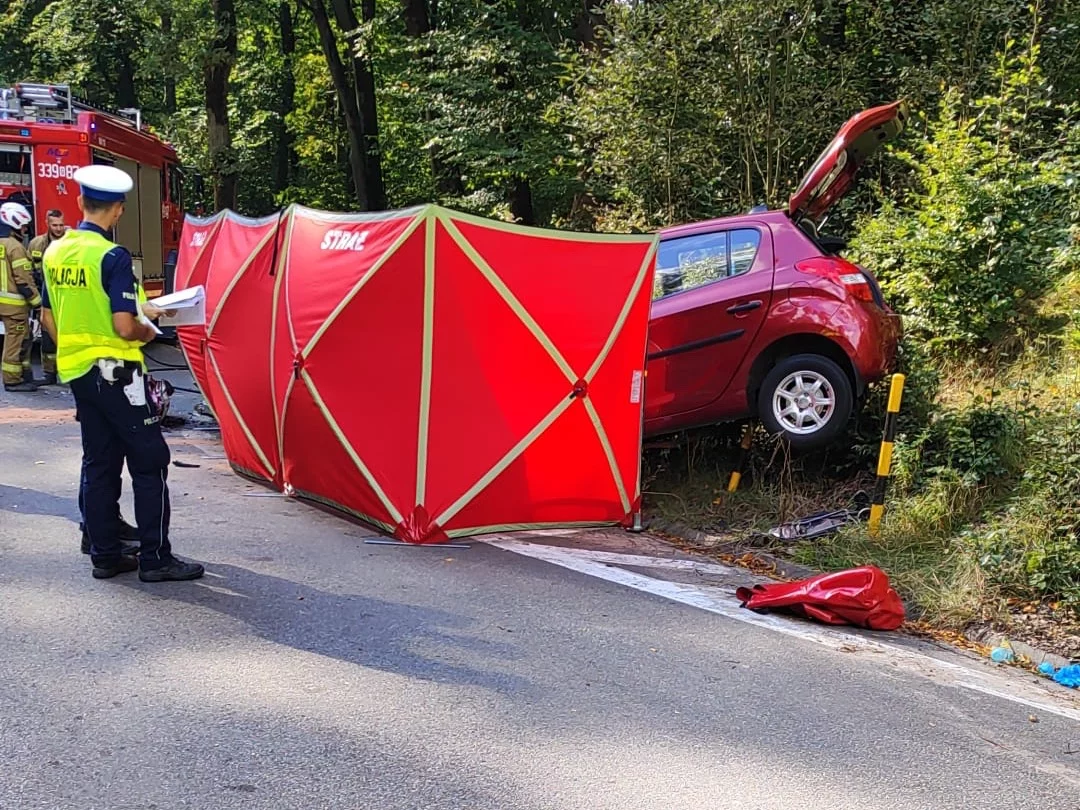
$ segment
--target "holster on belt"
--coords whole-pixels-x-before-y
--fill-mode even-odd
[[[97,363],[102,379],[111,384],[116,383],[126,386],[132,383],[135,371],[139,370],[138,364],[112,359],[100,359]]]

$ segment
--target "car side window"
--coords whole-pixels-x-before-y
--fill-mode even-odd
[[[653,297],[657,299],[747,272],[752,268],[760,243],[760,233],[756,229],[749,228],[694,235],[662,241],[659,247]]]
[[[760,246],[761,236],[757,229],[750,228],[730,231],[730,249],[731,267],[730,276],[739,275],[749,271],[752,267]]]

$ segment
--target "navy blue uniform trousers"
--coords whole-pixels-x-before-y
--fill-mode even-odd
[[[96,367],[83,376],[71,381],[70,386],[75,399],[83,446],[83,501],[85,526],[91,540],[91,555],[94,564],[114,562],[121,554],[119,504],[123,466],[126,459],[131,478],[140,543],[140,568],[150,570],[167,565],[172,559],[169,540],[170,506],[167,478],[170,453],[161,431],[159,421],[150,404],[134,407],[125,396],[122,383],[105,381]]]
[[[80,483],[78,497],[78,504],[80,516],[80,523],[79,528],[80,532],[86,532],[85,515],[85,499],[86,471],[85,456],[80,474]],[[117,520],[123,520],[120,510],[119,503],[117,503]],[[121,481],[121,490],[122,488],[122,479]]]

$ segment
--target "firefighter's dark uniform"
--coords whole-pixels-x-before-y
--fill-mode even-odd
[[[170,506],[167,477],[170,454],[159,425],[159,419],[148,399],[141,343],[120,338],[113,324],[113,314],[126,313],[138,318],[138,291],[129,251],[109,240],[104,230],[85,221],[49,247],[43,257],[45,288],[43,309],[51,311],[57,335],[57,370],[60,381],[69,384],[75,398],[83,445],[83,488],[86,530],[90,539],[95,578],[104,578],[133,569],[135,564],[122,555],[118,503],[125,459],[131,476],[140,544],[138,568],[143,581],[193,579],[203,574],[202,566],[174,559],[169,540]],[[94,165],[78,170],[75,175],[83,197],[108,203],[122,201],[133,183],[120,169]]]
[[[21,242],[6,224],[0,223],[0,317],[3,321],[5,331],[0,369],[5,387],[10,388],[23,384],[24,379],[32,377],[29,353],[23,351],[29,329],[29,309],[41,306],[41,297],[33,279],[31,262]]]
[[[42,272],[42,258],[46,249],[56,240],[48,230],[31,240],[28,246],[28,251],[33,267],[34,280],[39,290],[44,287]],[[43,372],[46,384],[52,384],[56,382],[56,348],[50,336],[46,330],[41,330],[41,355]],[[27,334],[27,340],[28,344],[32,343],[32,335]],[[24,348],[27,355],[30,353]]]

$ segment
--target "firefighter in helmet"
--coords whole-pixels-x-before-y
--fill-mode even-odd
[[[28,248],[34,271],[34,280],[39,289],[43,289],[42,256],[50,244],[64,235],[69,230],[64,221],[63,212],[57,209],[47,211],[46,217],[47,231],[30,241]],[[45,385],[53,385],[57,384],[56,363],[56,348],[47,332],[42,329],[41,340],[41,359]],[[32,336],[28,335],[27,339],[32,341]]]
[[[80,188],[79,205],[84,218],[77,228],[49,246],[43,257],[45,281],[42,321],[57,345],[57,370],[60,381],[69,384],[76,403],[83,444],[82,490],[85,526],[91,545],[92,576],[98,580],[137,570],[143,582],[157,582],[195,579],[204,575],[203,566],[174,558],[169,540],[170,504],[167,482],[170,456],[155,409],[149,398],[142,347],[157,334],[147,319],[162,313],[150,304],[141,304],[130,253],[107,238],[124,212],[125,195],[133,188],[133,180],[122,170],[102,164],[78,168],[73,177]],[[131,476],[140,544],[138,559],[123,553],[118,505],[124,461]]]
[[[42,300],[33,279],[31,261],[23,245],[22,236],[32,217],[21,203],[7,202],[0,205],[0,315],[5,329],[2,358],[0,365],[5,391],[34,392],[38,386],[33,379],[29,353],[30,341],[26,339],[29,331],[29,311],[41,305]]]

